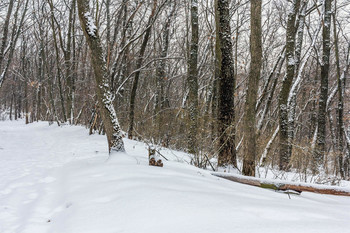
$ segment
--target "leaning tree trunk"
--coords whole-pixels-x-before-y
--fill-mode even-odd
[[[323,35],[322,33],[323,41],[323,50],[321,70],[321,82],[319,103],[318,118],[318,127],[316,143],[316,147],[314,153],[314,167],[313,169],[316,173],[316,169],[323,163],[325,152],[326,126],[326,109],[328,94],[328,84],[329,68],[330,46],[330,37],[331,15],[331,0],[324,0],[324,12]]]
[[[279,126],[280,130],[279,135],[279,157],[280,161],[279,166],[280,170],[287,170],[289,166],[290,154],[288,143],[288,114],[287,103],[290,90],[294,76],[295,72],[295,59],[294,57],[295,47],[296,25],[295,27],[296,16],[299,10],[300,6],[300,0],[294,0],[292,7],[288,15],[286,35],[286,75],[282,83],[282,87],[279,96]]]
[[[198,0],[191,0],[191,25],[192,31],[190,48],[190,52],[188,64],[188,75],[187,79],[189,91],[188,100],[189,119],[188,148],[189,153],[197,155],[198,150],[197,145],[198,117],[198,70],[197,66],[198,58],[198,40],[199,36],[198,25]],[[198,165],[199,161],[196,161]]]
[[[109,152],[117,151],[125,151],[121,133],[121,129],[117,119],[116,113],[112,102],[114,97],[110,91],[108,74],[106,64],[102,50],[100,38],[98,34],[97,29],[90,14],[89,5],[89,0],[78,0],[78,10],[80,22],[91,53],[90,52],[91,62],[93,67],[96,83],[96,90],[99,106],[100,104],[100,113],[104,124],[104,128],[106,133],[108,142]]]
[[[234,78],[234,67],[233,60],[231,34],[229,8],[229,1],[225,0],[216,0],[215,5],[216,35],[216,49],[215,53],[216,59],[216,74],[218,81],[219,92],[218,95],[218,133],[219,141],[218,162],[218,166],[225,166],[231,164],[237,167],[235,144],[235,125],[234,102],[235,79]]]
[[[250,26],[251,30],[250,41],[250,47],[251,61],[246,99],[244,117],[244,150],[243,169],[242,171],[244,175],[255,176],[255,172],[256,148],[256,116],[255,109],[257,98],[258,87],[261,69],[262,59],[262,50],[261,27],[261,8],[262,2],[259,0],[251,0],[251,9]]]

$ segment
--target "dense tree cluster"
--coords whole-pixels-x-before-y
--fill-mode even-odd
[[[107,133],[110,152],[124,150],[121,138],[125,136],[163,146],[186,150],[193,155],[193,164],[199,167],[232,166],[242,170],[243,174],[254,176],[259,165],[282,171],[293,169],[306,179],[308,174],[324,177],[330,175],[345,178],[350,177],[350,107],[349,103],[350,51],[350,2],[346,0],[293,0],[289,1],[271,0],[214,0],[55,0],[5,0],[0,3],[0,107],[2,112],[7,112],[11,119],[25,118],[27,123],[43,120],[60,124],[78,124],[87,126],[91,133]]]

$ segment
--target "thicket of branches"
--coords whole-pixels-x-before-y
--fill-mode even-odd
[[[232,0],[228,6],[231,50],[234,85],[234,123],[221,130],[220,110],[223,85],[220,81],[224,71],[218,72],[218,59],[226,54],[224,49],[219,53],[218,46],[219,36],[225,42],[215,20],[220,14],[220,4],[225,1],[193,0],[90,0],[90,15],[100,37],[109,79],[109,88],[114,97],[113,102],[121,127],[129,137],[176,149],[183,149],[195,154],[193,163],[200,167],[206,167],[220,155],[222,146],[226,143],[221,134],[234,134],[226,140],[233,140],[232,157],[219,165],[236,164],[236,159],[242,162],[249,143],[245,143],[245,114],[253,109],[245,107],[248,83],[251,65],[250,1]],[[261,40],[262,46],[261,69],[255,103],[254,108],[256,137],[255,166],[267,166],[284,170],[294,169],[306,177],[308,173],[334,175],[349,179],[350,125],[349,85],[350,19],[350,3],[345,0],[295,0],[289,1],[263,0],[261,10]],[[2,111],[8,111],[12,119],[25,118],[27,123],[42,120],[58,123],[80,124],[90,128],[90,133],[104,133],[103,124],[96,93],[94,74],[89,55],[90,51],[79,22],[76,0],[5,0],[0,3],[0,26],[1,30],[0,59],[0,102]],[[327,27],[330,35],[327,41]],[[286,38],[294,38],[293,43]]]

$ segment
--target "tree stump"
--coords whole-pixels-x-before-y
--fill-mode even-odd
[[[163,167],[163,165],[162,161],[156,153],[156,149],[151,147],[150,146],[148,150],[149,154],[149,164],[150,166],[154,166]]]

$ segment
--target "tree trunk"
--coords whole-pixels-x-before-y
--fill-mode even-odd
[[[228,175],[220,173],[212,173],[212,175],[229,180],[240,183],[258,187],[277,190],[278,191],[285,191],[292,190],[296,191],[300,193],[304,191],[308,192],[312,192],[322,194],[334,195],[345,196],[350,196],[350,192],[349,189],[344,189],[337,187],[335,187],[324,185],[324,187],[320,187],[323,185],[317,185],[306,183],[298,183],[290,182],[282,180],[265,180],[260,178],[256,178],[239,175],[233,174]]]
[[[156,77],[157,87],[155,99],[155,110],[154,114],[156,117],[156,122],[158,130],[157,137],[160,144],[162,144],[162,139],[163,141],[165,137],[165,133],[164,120],[164,111],[166,106],[165,96],[166,80],[167,80],[165,68],[166,68],[166,60],[162,59],[159,63],[157,67],[156,73]],[[165,23],[164,27],[163,38],[163,42],[160,57],[162,58],[166,58],[168,54],[169,46],[170,28],[170,24],[172,20],[175,13],[176,7],[176,0],[172,2],[172,7]]]
[[[198,60],[198,42],[199,38],[198,21],[198,0],[191,0],[191,34],[190,51],[188,65],[188,73],[187,82],[189,91],[188,100],[189,120],[188,125],[189,130],[188,135],[188,152],[195,155],[196,161],[198,158],[197,137],[198,129],[198,70],[197,66]]]
[[[75,1],[77,0],[72,0],[71,2],[69,14],[68,30],[67,37],[67,44],[65,50],[64,48],[65,70],[66,68],[65,76],[67,80],[66,106],[67,112],[67,116],[69,120],[70,124],[74,124],[74,113],[73,109],[74,103],[73,105],[74,87],[74,81],[73,76],[74,68],[72,60],[72,52],[71,50],[73,38],[75,18]],[[73,53],[75,52],[73,49]]]
[[[305,19],[305,15],[307,4],[306,0],[302,2],[301,10],[298,17],[298,23],[297,21],[298,26],[296,35],[297,35],[296,43],[295,48],[295,69],[294,80],[295,80],[289,93],[287,108],[288,110],[288,156],[291,157],[293,148],[293,143],[295,132],[295,120],[296,116],[295,115],[296,111],[297,99],[297,91],[295,87],[293,91],[293,86],[298,86],[297,82],[301,83],[301,77],[304,67],[300,67],[300,71],[299,69],[303,42],[304,32]],[[308,57],[304,58],[306,63],[308,59],[310,54],[309,52]],[[309,49],[311,53],[311,48],[309,48]]]
[[[96,83],[96,90],[98,102],[99,103],[101,116],[104,123],[104,126],[107,137],[109,152],[125,151],[121,131],[113,104],[113,96],[110,90],[109,83],[109,79],[107,69],[102,50],[100,38],[98,34],[97,29],[90,14],[89,4],[89,0],[78,0],[78,10],[80,22],[86,39],[88,43],[90,50],[90,55],[95,77]]]
[[[51,25],[53,33],[54,33],[53,38],[55,50],[56,58],[56,63],[58,75],[57,79],[58,81],[59,94],[60,98],[61,106],[62,110],[63,120],[65,122],[67,121],[67,117],[66,113],[64,97],[63,92],[62,83],[61,78],[62,80],[62,72],[60,66],[59,52],[57,39],[56,37],[56,33],[54,17],[54,8],[52,0],[51,0],[49,6],[50,4],[51,16]]]
[[[340,67],[339,55],[338,40],[336,22],[336,0],[335,1],[335,5],[334,14],[332,14],[333,18],[333,26],[335,55],[336,60],[337,76],[338,95],[337,114],[337,147],[338,151],[336,165],[336,175],[340,174],[340,176],[344,178],[343,155],[342,157],[343,152],[344,136],[343,132],[345,131],[344,128],[343,118],[344,112],[343,94],[343,89],[341,80]]]
[[[5,48],[7,44],[8,34],[9,24],[12,12],[13,6],[15,1],[14,0],[10,0],[6,16],[3,28],[2,39],[2,43],[0,49],[0,73],[2,70],[2,64],[3,64]],[[0,82],[2,82],[1,80],[5,77],[0,77]]]
[[[329,68],[330,46],[330,37],[331,15],[331,0],[324,0],[324,14],[323,31],[322,35],[323,39],[323,50],[321,70],[321,82],[319,103],[318,116],[318,127],[316,143],[316,147],[314,153],[314,169],[313,167],[314,172],[322,164],[324,160],[325,151],[326,129],[326,111],[327,111],[326,107],[328,95],[328,84]]]
[[[261,8],[262,2],[259,0],[251,0],[251,9],[250,26],[251,30],[250,39],[250,48],[251,60],[246,99],[244,117],[244,150],[243,167],[242,174],[250,176],[255,176],[255,172],[256,148],[256,117],[255,108],[257,101],[257,97],[258,87],[261,69],[262,57],[262,50],[261,27]]]
[[[136,69],[135,76],[133,81],[131,93],[130,97],[129,116],[129,122],[128,137],[130,140],[133,136],[134,124],[135,106],[136,92],[138,85],[139,77],[141,72],[140,68],[141,68],[144,56],[148,41],[150,37],[152,26],[154,22],[153,18],[155,14],[157,6],[157,0],[153,0],[153,8],[148,20],[147,29],[144,36],[141,47],[139,56],[138,57],[136,63]]]
[[[218,81],[218,85],[219,89],[218,94],[218,133],[219,141],[218,162],[218,166],[226,166],[232,164],[233,166],[237,166],[235,145],[235,126],[234,93],[235,89],[234,68],[233,60],[231,34],[229,8],[229,1],[225,0],[216,0],[215,5],[216,35],[216,49],[215,53],[216,59],[216,74]]]
[[[279,97],[279,130],[280,128],[279,137],[279,157],[280,161],[279,166],[280,170],[288,170],[289,166],[290,155],[288,137],[288,113],[287,104],[289,93],[291,87],[295,72],[295,59],[294,54],[295,50],[295,46],[296,26],[295,27],[296,16],[299,10],[300,6],[300,0],[294,0],[290,11],[288,15],[286,35],[286,75],[282,83],[282,86]]]

